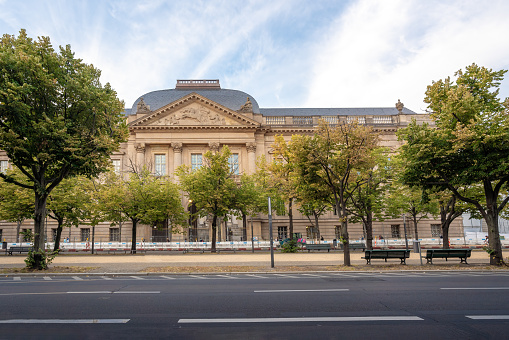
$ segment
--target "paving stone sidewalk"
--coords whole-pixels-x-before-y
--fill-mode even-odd
[[[271,261],[270,252],[260,252],[256,253],[246,252],[212,254],[208,253],[196,253],[146,254],[126,255],[122,254],[106,255],[65,254],[57,256],[50,266],[56,268],[69,267],[74,268],[87,267],[82,271],[92,273],[132,273],[164,271],[168,272],[173,270],[182,272],[186,269],[203,272],[226,271],[270,271],[287,270],[300,271],[343,270],[371,270],[376,271],[390,269],[394,270],[423,269],[427,270],[446,269],[472,270],[489,267],[489,258],[486,252],[476,249],[468,260],[469,265],[461,264],[459,259],[435,259],[433,265],[426,265],[426,259],[422,259],[423,267],[420,266],[419,254],[413,253],[407,261],[407,266],[399,264],[399,259],[379,260],[372,260],[372,265],[366,265],[366,261],[362,257],[364,252],[355,251],[351,253],[351,261],[352,267],[343,268],[343,252],[332,252],[294,253],[286,254],[274,252],[274,268],[271,268]],[[11,270],[24,268],[25,255],[14,255],[12,256],[0,256],[0,269],[7,273]],[[507,250],[503,256],[509,255]]]

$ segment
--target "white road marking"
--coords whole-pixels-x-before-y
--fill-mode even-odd
[[[374,316],[370,317],[310,317],[288,318],[248,318],[226,319],[179,319],[178,323],[263,323],[286,322],[333,322],[372,321],[422,321],[422,318],[415,316]]]
[[[114,291],[113,294],[158,294],[161,292],[159,291]]]
[[[43,278],[43,279],[48,281],[52,280],[52,278],[47,276],[46,276],[44,277]]]
[[[144,280],[144,278],[137,276],[129,276],[129,277],[140,280]]]
[[[176,278],[173,277],[165,276],[160,276],[161,278],[168,279],[172,280]]]
[[[509,289],[509,287],[461,287],[457,288],[439,288],[442,290],[505,290]]]
[[[41,324],[45,323],[50,324],[84,324],[105,323],[113,323],[117,324],[122,323],[126,323],[130,321],[130,319],[12,319],[10,320],[0,320],[0,323],[5,324]]]
[[[218,277],[232,279],[237,279],[239,278],[229,275],[215,275],[212,277]]]
[[[509,315],[473,315],[471,316],[465,316],[468,318],[475,320],[507,320],[509,319]]]
[[[75,280],[84,280],[82,278],[77,276],[76,276],[71,277]]]
[[[252,274],[248,274],[245,276],[260,278],[266,279],[268,277]]]
[[[279,277],[290,278],[298,278],[300,277],[294,276],[293,276],[286,274],[272,274]]]
[[[263,290],[253,291],[256,293],[276,293],[295,292],[332,292],[345,291],[349,291],[349,289],[323,289],[307,290],[301,289],[303,290]]]
[[[74,292],[70,291],[72,292],[67,292],[67,294],[158,294],[161,292],[159,291],[78,291]]]
[[[113,292],[111,291],[78,291],[74,292],[70,291],[72,292],[65,292],[68,294],[110,294]]]
[[[191,277],[201,279],[208,279],[208,277],[201,276],[197,275],[189,275],[189,277]]]
[[[21,281],[21,277],[13,277],[13,280],[16,281]]]
[[[113,280],[113,278],[104,276],[101,276],[102,279],[107,280]]]

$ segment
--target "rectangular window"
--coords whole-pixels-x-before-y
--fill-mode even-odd
[[[439,224],[431,224],[431,236],[434,237],[440,237],[441,235],[441,225]]]
[[[400,225],[391,225],[391,234],[392,238],[400,238]]]
[[[341,226],[335,226],[335,237],[338,241],[340,239],[341,235]]]
[[[121,164],[120,160],[112,160],[113,169],[116,174],[120,174],[121,168]]]
[[[120,241],[120,228],[110,228],[109,231],[109,241],[114,241],[112,242]]]
[[[229,160],[228,159],[231,173],[235,175],[239,175],[240,174],[239,165],[239,154],[237,153],[233,153],[235,154],[230,155]]]
[[[202,154],[191,154],[191,168],[193,171],[198,169],[201,168],[202,164]]]
[[[283,240],[288,238],[288,235],[287,226],[280,226],[282,227],[278,227],[278,240]]]
[[[1,161],[0,162],[0,172],[2,173],[6,173],[6,172],[8,168],[8,162],[7,160],[3,160]]]
[[[33,234],[32,229],[23,229],[22,232],[23,238],[23,242],[32,242],[33,238]]]
[[[90,228],[82,228],[81,230],[80,228],[81,236],[81,242],[86,242],[90,240]]]
[[[162,176],[166,175],[166,155],[164,154],[156,154],[155,157],[155,175],[158,176]]]

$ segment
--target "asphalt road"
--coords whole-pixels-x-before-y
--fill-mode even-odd
[[[388,339],[457,339],[509,338],[509,272],[503,272],[361,272],[333,272],[301,274],[272,274],[113,276],[12,276],[0,278],[0,339],[124,339],[308,339],[363,339],[367,338]]]

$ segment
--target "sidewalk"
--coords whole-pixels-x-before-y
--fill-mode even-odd
[[[489,258],[487,253],[481,250],[474,250],[471,257],[467,260],[470,265],[460,264],[460,259],[435,259],[433,265],[426,265],[426,259],[422,259],[423,266],[420,265],[419,254],[411,253],[406,265],[400,265],[399,259],[379,260],[372,260],[372,265],[366,265],[366,261],[361,258],[365,252],[355,251],[351,253],[351,267],[343,267],[343,252],[333,252],[293,253],[285,254],[278,252],[274,252],[274,268],[271,268],[271,259],[270,252],[260,252],[256,253],[246,252],[212,254],[208,253],[166,254],[110,255],[91,255],[65,254],[57,256],[50,265],[50,272],[85,273],[126,273],[213,272],[229,272],[246,271],[250,272],[285,271],[357,270],[367,271],[394,270],[437,270],[441,269],[460,270],[491,269],[509,269],[509,267],[489,267]],[[14,255],[12,256],[0,256],[0,270],[5,274],[17,271],[25,266],[25,255]],[[505,251],[504,257],[509,256],[509,251]]]

